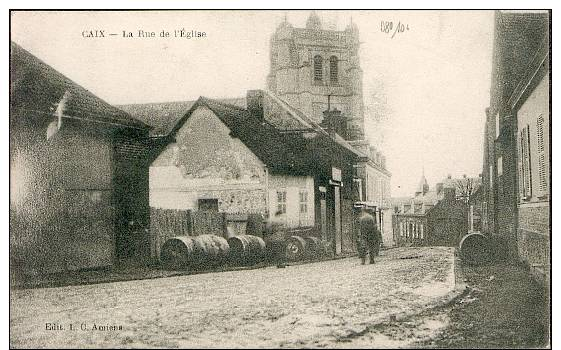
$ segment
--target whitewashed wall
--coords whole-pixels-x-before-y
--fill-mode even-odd
[[[269,211],[272,221],[284,224],[288,227],[296,227],[313,226],[315,221],[314,208],[314,181],[312,177],[308,176],[288,176],[270,175],[269,180]],[[286,214],[276,215],[278,207],[277,194],[278,191],[286,191],[287,195],[286,202]],[[300,213],[300,201],[299,194],[301,190],[307,191],[307,213]]]
[[[230,136],[230,130],[212,111],[205,107],[199,107],[190,117],[176,135],[176,142],[169,145],[150,166],[150,206],[155,208],[172,209],[198,209],[198,200],[206,198],[218,199],[219,211],[235,213],[263,213],[266,209],[266,173],[264,164],[238,139]]]

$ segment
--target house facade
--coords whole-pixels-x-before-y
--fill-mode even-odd
[[[165,146],[150,166],[150,206],[154,208],[186,210],[204,210],[213,209],[217,211],[232,214],[262,214],[268,217],[270,212],[272,220],[284,224],[287,228],[314,226],[314,184],[313,177],[309,175],[287,175],[277,171],[270,158],[260,159],[249,146],[234,134],[232,127],[228,127],[223,116],[209,108],[205,102],[199,102],[173,136],[174,140]],[[240,119],[249,117],[246,111],[230,107],[229,113],[238,114]],[[284,143],[275,146],[279,148],[291,147]],[[283,154],[289,153],[284,149]],[[254,130],[257,134],[261,130]],[[267,165],[266,160],[271,160]]]
[[[152,104],[120,106],[136,117],[154,125],[153,138],[159,140],[160,146],[154,149],[155,155],[150,167],[150,208],[197,211],[210,209],[220,213],[249,215],[256,214],[287,229],[312,228],[323,238],[331,243],[336,254],[355,251],[352,224],[356,215],[352,205],[357,199],[353,183],[356,159],[361,155],[341,138],[325,130],[272,94],[261,90],[251,90],[242,104],[239,99],[229,101],[237,104],[203,98],[193,103],[176,103],[172,105]],[[168,127],[160,120],[168,120]]]
[[[149,127],[122,111],[109,105],[49,66],[16,44],[11,42],[10,63],[10,255],[12,271],[22,276],[110,266],[122,259],[146,256],[148,240],[144,233],[130,230],[131,224],[148,225],[148,167],[144,159]],[[131,167],[136,170],[132,173],[126,171]],[[134,202],[129,201],[132,195]]]
[[[390,185],[391,175],[386,168],[385,157],[372,146],[367,147],[368,161],[358,163],[356,166],[358,179],[356,181],[361,202],[354,204],[370,208],[378,223],[378,226],[382,234],[383,243],[384,247],[393,247],[396,243],[393,236],[392,216],[393,212],[390,194]]]
[[[519,260],[525,263],[541,278],[549,279],[551,230],[550,221],[551,204],[550,127],[551,114],[550,109],[550,13],[514,13],[497,11],[495,15],[495,31],[493,61],[493,77],[489,107],[486,111],[483,176],[483,195],[484,207],[482,219],[483,231],[506,246],[505,258],[514,261]]]
[[[393,200],[393,225],[394,239],[397,246],[457,246],[464,235],[468,233],[468,204],[463,200],[457,198],[457,182],[450,177],[436,185],[435,189],[431,190],[423,174],[418,189],[412,198],[397,198]]]

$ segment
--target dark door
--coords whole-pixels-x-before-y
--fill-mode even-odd
[[[320,213],[321,227],[321,231],[322,239],[327,241],[328,240],[327,219],[327,210],[326,199],[321,197],[320,202]]]
[[[341,220],[341,209],[340,186],[334,186],[334,224],[335,246],[335,252],[337,255],[341,254],[342,248],[342,243]]]

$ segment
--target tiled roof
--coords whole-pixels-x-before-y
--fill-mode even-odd
[[[134,117],[152,127],[151,136],[166,136],[172,131],[179,121],[193,106],[196,101],[178,101],[174,102],[152,103],[136,104],[118,105],[118,107],[132,115]],[[235,105],[244,108],[246,103],[245,98],[230,98],[228,99],[220,99],[219,101]]]
[[[434,204],[439,200],[441,199],[441,195],[435,190],[430,190],[423,195],[421,194],[412,198],[412,201],[416,203]]]
[[[285,113],[276,114],[275,117],[278,121],[278,126],[275,119],[269,120],[273,125],[280,127],[284,125],[291,125],[297,129],[311,129],[319,133],[325,137],[331,138],[328,133],[324,129],[305,114],[292,106],[281,98],[267,91],[263,92],[287,112]],[[356,156],[361,157],[368,157],[366,155],[355,148],[351,145],[342,137],[336,134],[333,141],[352,153]]]
[[[141,129],[149,129],[147,125],[133,118],[127,113],[111,105],[88,91],[13,42],[10,44],[10,106],[13,112],[12,116],[24,116],[30,113],[36,113],[55,116],[56,106],[67,93],[67,99],[63,112],[64,116],[77,118],[96,122],[100,122]],[[18,109],[22,113],[15,113]]]
[[[502,98],[506,101],[510,97],[517,85],[524,75],[528,67],[531,63],[538,50],[540,45],[549,32],[549,25],[550,18],[548,13],[509,12],[497,11],[495,25],[496,39],[494,58],[495,62],[499,67],[499,71],[494,72],[493,87],[492,93],[498,98]],[[499,106],[492,106],[496,108]]]
[[[391,201],[392,206],[400,206],[405,203],[410,203],[411,201],[411,197],[392,197],[390,201]]]
[[[306,153],[295,147],[290,138],[279,131],[273,126],[265,122],[261,119],[251,114],[245,109],[236,105],[217,100],[202,97],[193,103],[192,107],[179,119],[170,131],[168,135],[171,140],[177,131],[179,131],[184,124],[198,107],[204,106],[210,109],[231,131],[233,136],[237,138],[245,145],[262,161],[273,171],[280,172],[288,171],[292,174],[296,174],[300,173],[305,174],[309,173],[310,163]]]

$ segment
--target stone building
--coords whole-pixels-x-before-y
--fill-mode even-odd
[[[551,185],[550,156],[550,119],[550,13],[517,13],[497,11],[495,15],[495,26],[490,104],[486,111],[486,119],[484,140],[483,190],[482,230],[499,242],[498,246],[505,247],[505,257],[513,261],[520,260],[527,263],[538,276],[549,278],[551,228],[550,221]]]

